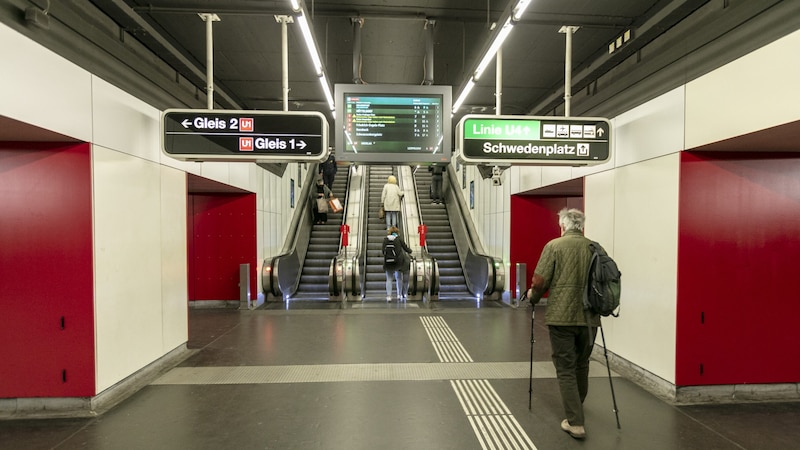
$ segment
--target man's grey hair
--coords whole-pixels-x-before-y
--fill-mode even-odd
[[[584,232],[585,214],[580,210],[573,208],[565,208],[558,212],[559,220],[559,224],[565,231],[574,230]]]

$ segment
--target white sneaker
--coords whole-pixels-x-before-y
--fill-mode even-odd
[[[586,439],[586,434],[584,426],[574,426],[570,425],[567,419],[564,419],[561,423],[561,427],[563,431],[567,432],[570,436],[576,439]]]
[[[391,302],[392,299],[391,296],[387,296],[386,299],[387,302]]]

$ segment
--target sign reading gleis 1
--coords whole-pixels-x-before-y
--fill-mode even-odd
[[[581,165],[598,164],[608,161],[610,157],[611,126],[608,120],[600,118],[572,117],[465,115],[458,125],[458,150],[460,158],[469,163],[500,164],[518,164]]]
[[[162,148],[167,155],[179,160],[202,161],[236,161],[255,162],[259,161],[322,160],[327,157],[328,143],[328,124],[325,116],[318,112],[252,111],[169,109],[162,114]]]

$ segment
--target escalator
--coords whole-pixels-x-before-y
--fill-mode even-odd
[[[363,296],[365,300],[386,299],[386,277],[383,267],[383,258],[382,249],[383,241],[387,234],[385,219],[378,218],[378,211],[381,205],[381,194],[389,176],[395,174],[392,166],[386,166],[374,165],[369,168],[368,201],[366,270],[364,271],[366,275]]]
[[[426,243],[428,252],[437,261],[439,281],[439,300],[457,300],[474,299],[467,285],[458,250],[445,203],[433,203],[430,198],[430,189],[432,178],[432,174],[423,168],[415,172],[415,182],[418,193],[420,214],[423,222],[427,227],[427,234]]]
[[[308,247],[298,286],[297,291],[291,298],[295,300],[317,300],[326,301],[330,300],[329,285],[329,272],[331,261],[337,254],[339,250],[340,232],[343,216],[343,212],[335,213],[329,210],[326,224],[314,224],[311,231]],[[337,176],[334,180],[332,191],[334,196],[343,201],[346,197],[348,176]],[[348,174],[346,168],[339,173]]]
[[[455,176],[451,166],[446,173],[444,189],[445,204],[432,204],[429,197],[431,174],[423,172],[413,175],[410,166],[362,166],[347,170],[348,176],[338,177],[333,190],[335,196],[346,202],[344,213],[329,213],[327,224],[312,224],[311,206],[314,196],[310,189],[313,178],[307,179],[299,198],[308,200],[306,208],[299,208],[290,225],[286,243],[278,256],[266,258],[262,267],[262,283],[266,300],[357,301],[385,299],[386,277],[383,267],[382,244],[387,232],[385,220],[377,217],[382,190],[390,175],[395,175],[405,195],[399,222],[400,234],[413,251],[409,274],[409,300],[466,300],[498,298],[504,288],[504,266],[500,259],[485,254],[464,199],[448,187]],[[422,225],[427,226],[427,245],[422,247]],[[345,236],[349,238],[349,244],[339,247]],[[340,234],[340,227],[346,228],[346,234]],[[343,227],[343,214],[347,218]]]

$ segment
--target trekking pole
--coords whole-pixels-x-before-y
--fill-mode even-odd
[[[603,350],[605,358],[608,374],[610,387],[612,396],[613,408],[616,418],[617,429],[621,429],[619,418],[618,409],[616,401],[615,396],[610,368],[607,351],[602,325],[601,323],[600,329],[603,346]]]
[[[530,359],[529,386],[529,411],[532,407],[532,380],[533,358],[534,330],[534,325],[535,307],[531,302],[531,336]],[[526,299],[524,296],[522,300]]]

